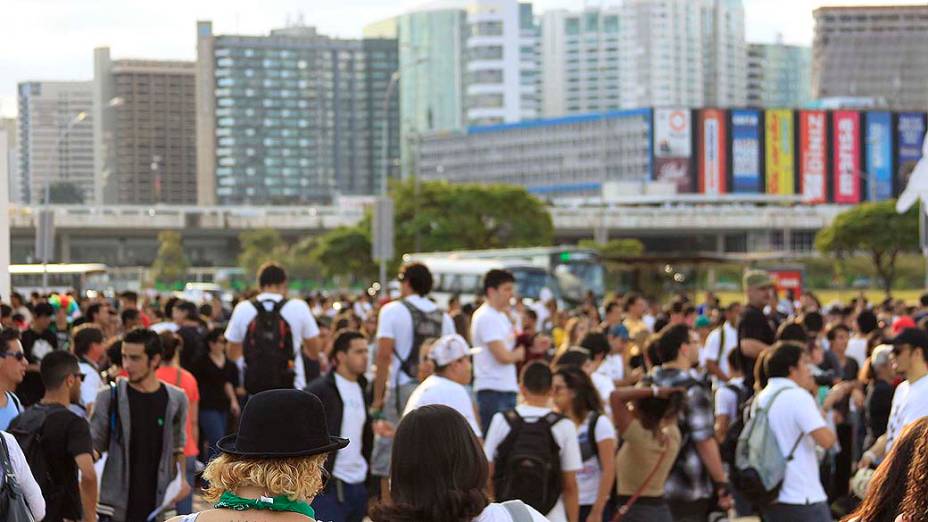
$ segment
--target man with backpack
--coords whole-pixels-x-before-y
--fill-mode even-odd
[[[552,411],[549,407],[553,376],[547,364],[542,361],[532,361],[523,368],[520,381],[522,403],[513,409],[498,413],[493,417],[486,435],[485,450],[489,462],[493,493],[496,501],[521,500],[542,513],[552,522],[577,522],[579,518],[579,490],[576,474],[583,466],[576,428],[572,421]]]
[[[770,522],[832,522],[831,514],[820,478],[815,445],[828,449],[835,445],[836,435],[827,425],[810,390],[816,388],[809,366],[809,357],[801,346],[785,342],[775,345],[765,359],[765,370],[769,380],[767,385],[752,402],[752,417],[745,426],[739,439],[736,460],[737,483],[742,493],[760,509],[763,520]],[[837,397],[833,396],[826,400],[826,409]]]
[[[715,392],[715,432],[719,447],[722,460],[730,477],[735,465],[735,457],[738,439],[744,426],[745,409],[749,407],[752,395],[744,384],[744,378],[741,369],[741,357],[733,350],[728,353],[727,363],[729,382],[720,383]],[[735,487],[732,487],[732,494],[735,510],[738,515],[743,517],[753,515],[753,510],[750,504],[744,500]]]
[[[312,362],[320,362],[319,328],[305,301],[297,299],[286,300],[288,289],[286,272],[279,264],[268,262],[259,269],[258,278],[259,294],[252,299],[238,303],[234,309],[225,333],[228,344],[228,358],[240,365],[244,364],[244,388],[250,396],[269,389],[290,388],[303,389],[309,380],[319,376],[319,367],[309,371],[304,367],[304,355]]]
[[[371,416],[376,421],[384,420],[388,425],[397,426],[409,398],[419,383],[417,379],[421,345],[425,340],[438,338],[455,333],[454,324],[449,315],[444,313],[427,297],[433,286],[432,274],[423,263],[409,263],[400,268],[397,278],[400,283],[400,299],[389,303],[381,308],[378,319],[376,365]],[[390,473],[390,461],[393,439],[389,432],[376,429],[383,424],[375,423],[376,436],[371,459],[371,473],[382,480],[382,492],[387,494],[389,490],[385,486]]]
[[[665,484],[665,496],[675,521],[704,522],[712,509],[712,499],[717,498],[720,506],[726,509],[731,501],[728,480],[722,464],[718,444],[714,436],[714,417],[710,393],[700,382],[691,376],[690,369],[698,362],[698,344],[690,327],[684,323],[666,326],[657,336],[655,351],[662,364],[653,370],[648,379],[650,386],[686,389],[686,396],[679,420],[682,442],[680,451]]]
[[[97,478],[93,463],[93,448],[89,426],[86,420],[68,409],[68,405],[80,400],[81,383],[84,376],[74,355],[63,351],[55,351],[45,355],[40,364],[40,373],[45,390],[43,398],[12,421],[9,432],[15,436],[41,489],[46,502],[46,515],[44,520],[48,522],[59,522],[69,520],[95,521],[97,504]]]

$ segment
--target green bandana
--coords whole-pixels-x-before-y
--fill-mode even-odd
[[[315,516],[314,511],[308,503],[301,501],[293,501],[282,495],[271,498],[267,497],[262,497],[258,499],[244,498],[240,497],[229,491],[225,491],[221,496],[219,500],[213,507],[217,509],[230,509],[238,511],[253,510],[266,510],[282,512],[294,512],[299,513],[311,518]]]

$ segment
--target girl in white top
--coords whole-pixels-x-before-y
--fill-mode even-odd
[[[453,409],[442,405],[427,405],[407,413],[396,430],[392,454],[390,504],[377,504],[372,511],[371,518],[374,522],[519,522],[523,521],[542,522],[546,520],[540,513],[521,503],[492,504],[486,494],[489,470],[485,455],[476,436],[463,416]]]
[[[552,388],[552,397],[557,411],[573,421],[577,428],[578,438],[583,466],[577,473],[581,522],[598,522],[611,520],[612,507],[609,502],[615,477],[614,468],[617,436],[613,425],[608,415],[604,414],[602,401],[596,388],[587,373],[577,367],[562,367],[554,373]]]

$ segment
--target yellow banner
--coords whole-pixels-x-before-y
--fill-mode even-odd
[[[773,195],[795,195],[794,169],[795,161],[793,111],[788,109],[766,110],[765,117],[766,183],[767,193]]]

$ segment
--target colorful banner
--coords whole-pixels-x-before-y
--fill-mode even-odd
[[[922,147],[926,131],[925,113],[912,112],[898,113],[896,124],[896,142],[897,146],[896,163],[896,177],[895,194],[901,193],[907,185],[909,177],[916,164],[922,157]]]
[[[762,191],[761,178],[760,112],[756,110],[731,110],[731,130],[732,140],[731,144],[732,166],[732,193],[756,193]]]
[[[893,158],[892,127],[892,116],[891,112],[866,112],[865,142],[866,146],[866,157],[865,168],[867,189],[865,199],[875,201],[888,199],[892,197],[893,189],[893,173],[892,162]]]
[[[853,111],[835,111],[832,115],[833,123],[833,202],[841,204],[855,204],[861,201],[860,187],[861,167],[860,126],[860,113]]]
[[[799,175],[800,189],[804,202],[816,204],[827,202],[827,114],[823,111],[801,111],[799,117]]]
[[[654,109],[654,168],[653,177],[656,181],[674,183],[679,193],[688,193],[693,191],[693,184],[691,167],[692,159],[692,117],[689,109]]]
[[[705,109],[700,112],[699,120],[698,147],[698,192],[709,195],[719,195],[727,192],[727,124],[725,111],[716,109]]]
[[[795,165],[793,111],[787,109],[778,109],[774,110],[767,110],[765,114],[766,176],[767,193],[773,195],[791,195],[795,193],[794,169]]]

